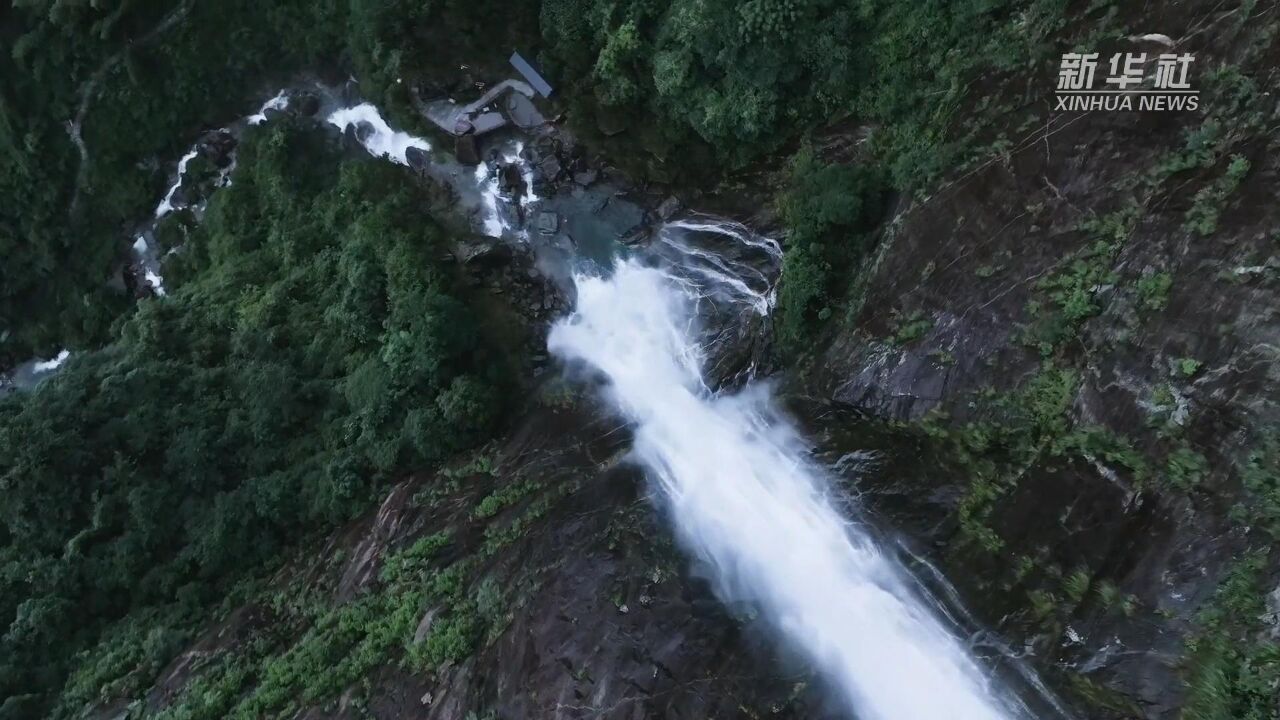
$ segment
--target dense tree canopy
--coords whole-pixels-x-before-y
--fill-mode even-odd
[[[164,301],[146,301],[119,329],[119,340],[101,351],[78,354],[57,377],[29,393],[0,401],[0,613],[14,620],[0,641],[0,696],[55,688],[62,665],[99,623],[144,606],[212,601],[240,571],[272,558],[297,537],[360,509],[379,479],[398,469],[421,466],[480,438],[495,422],[502,383],[496,358],[481,342],[476,318],[454,292],[452,276],[441,264],[443,232],[422,210],[427,204],[403,170],[373,160],[340,162],[331,138],[282,123],[259,131],[243,146],[234,184],[216,196],[205,219],[178,253],[184,282]]]
[[[89,2],[30,0],[0,9],[0,155],[0,256],[0,366],[70,344],[83,345],[104,340],[111,320],[126,308],[126,299],[107,288],[106,280],[128,245],[129,230],[158,201],[173,163],[200,130],[218,126],[241,114],[302,71],[316,73],[327,67],[352,67],[362,76],[365,94],[400,109],[408,107],[406,86],[394,82],[404,73],[457,65],[453,54],[475,53],[488,39],[504,47],[520,29],[536,31],[528,3],[387,0],[286,0],[282,2],[165,0]]]
[[[665,120],[667,136],[678,139],[681,128],[689,130],[727,160],[741,162],[778,147],[803,129],[852,115],[866,122],[892,123],[884,139],[901,153],[900,181],[945,167],[945,155],[927,158],[943,142],[942,131],[968,96],[968,84],[977,73],[1021,66],[1061,23],[1064,0],[928,0],[920,3],[895,0],[670,0],[547,0],[542,7],[542,30],[548,45],[545,54],[554,72],[600,105],[644,110]]]

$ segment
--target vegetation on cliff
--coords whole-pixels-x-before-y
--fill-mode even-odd
[[[0,613],[10,620],[0,642],[0,694],[10,698],[6,711],[38,706],[104,624],[129,614],[197,615],[238,577],[271,560],[312,531],[352,516],[389,477],[439,459],[488,435],[512,380],[501,356],[481,340],[480,320],[459,297],[452,272],[438,260],[447,253],[445,232],[424,210],[427,200],[402,169],[372,160],[343,161],[331,138],[317,130],[274,124],[254,132],[241,148],[233,184],[216,195],[203,223],[192,229],[172,267],[179,287],[163,300],[148,300],[118,326],[118,340],[96,352],[80,353],[53,379],[33,391],[0,400],[0,528]]]

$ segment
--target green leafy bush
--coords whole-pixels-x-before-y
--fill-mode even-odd
[[[1137,282],[1137,290],[1139,301],[1139,305],[1142,309],[1150,311],[1158,311],[1163,309],[1167,303],[1168,293],[1172,286],[1172,276],[1166,272],[1143,275]]]
[[[877,172],[853,165],[830,165],[822,163],[811,149],[804,149],[792,161],[790,185],[780,201],[781,214],[787,226],[786,249],[779,300],[778,328],[780,341],[787,352],[796,351],[833,294],[847,286],[853,264],[866,253],[870,244],[869,232],[880,217],[882,188]]]
[[[1183,490],[1190,490],[1198,485],[1209,471],[1208,460],[1201,454],[1186,446],[1181,446],[1171,453],[1168,459],[1166,469],[1166,478],[1174,487]]]
[[[1212,601],[1198,615],[1199,632],[1188,644],[1189,665],[1187,669],[1188,691],[1182,716],[1190,720],[1268,720],[1274,717],[1277,685],[1280,681],[1280,645],[1269,639],[1260,619],[1265,616],[1265,591],[1261,582],[1268,555],[1267,551],[1254,551],[1241,558],[1226,574]]]

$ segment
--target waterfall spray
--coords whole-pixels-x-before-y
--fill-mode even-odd
[[[729,265],[668,236],[662,242],[686,250],[690,260],[701,263],[691,272],[656,269],[633,259],[620,261],[609,277],[578,275],[575,314],[553,327],[548,347],[563,359],[590,364],[609,378],[608,399],[635,425],[635,454],[662,492],[682,543],[711,567],[717,592],[725,601],[746,601],[757,605],[783,638],[801,651],[842,694],[852,715],[860,720],[1008,720],[1022,716],[915,591],[893,559],[881,551],[866,531],[841,516],[827,499],[821,470],[810,463],[805,445],[791,425],[777,414],[766,387],[755,384],[732,396],[712,393],[702,375],[704,352],[698,333],[697,304],[713,292],[757,313],[772,306],[772,287],[753,287],[728,274]]]

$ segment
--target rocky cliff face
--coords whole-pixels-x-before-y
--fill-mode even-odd
[[[1249,13],[1195,3],[1147,20],[1176,39],[1178,51],[1195,51],[1202,113],[1057,113],[1049,110],[1050,77],[1034,101],[1001,114],[998,127],[1022,129],[993,144],[989,159],[955,175],[934,194],[904,204],[887,228],[873,266],[854,282],[854,304],[800,385],[804,394],[870,415],[955,450],[937,460],[951,469],[906,481],[920,501],[886,508],[931,541],[974,608],[1016,643],[1021,639],[1097,716],[1172,718],[1200,699],[1205,628],[1239,565],[1275,543],[1275,467],[1280,214],[1275,210],[1277,101],[1269,94],[1280,52],[1270,30],[1240,20]],[[1248,593],[1259,605],[1280,580],[1274,555],[1256,566]],[[1236,637],[1260,643],[1276,633],[1274,606],[1258,618],[1241,618]],[[1170,49],[1138,39],[1120,39],[1099,50],[1156,54]],[[1238,709],[1217,717],[1255,717]],[[1016,93],[1008,83],[986,93]]]
[[[248,601],[233,607],[161,673],[144,703],[107,702],[95,710],[96,718],[158,713],[163,717],[220,717],[237,713],[289,715],[310,718],[814,717],[823,703],[804,667],[779,655],[749,621],[731,616],[675,548],[637,469],[627,463],[628,431],[554,380],[543,388],[537,404],[510,437],[434,476],[412,477],[392,488],[379,508],[284,568]],[[372,601],[376,618],[407,612],[397,626],[411,631],[389,643],[351,640],[341,629],[361,618]],[[410,586],[427,589],[424,609],[415,594],[402,605],[406,567]],[[356,662],[365,677],[341,680],[347,662]],[[427,563],[413,565],[425,543],[433,546]],[[413,658],[434,656],[434,669],[424,670]],[[302,657],[324,658],[321,666],[308,666]],[[320,691],[315,681],[340,684]]]

